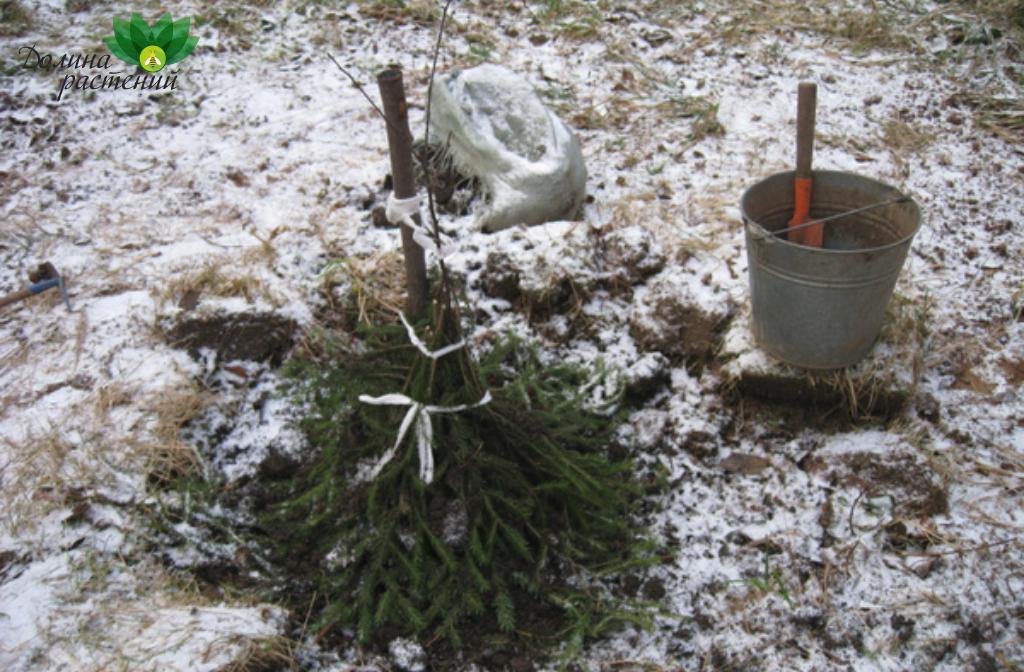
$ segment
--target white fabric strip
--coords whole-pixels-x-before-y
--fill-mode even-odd
[[[376,478],[385,465],[393,459],[410,429],[415,425],[415,437],[420,465],[419,476],[424,483],[431,484],[434,476],[434,459],[431,447],[433,440],[432,414],[456,413],[488,404],[492,399],[488,390],[478,402],[450,407],[426,405],[401,394],[388,394],[378,397],[359,395],[359,401],[373,405],[387,405],[410,406],[400,426],[395,444],[385,453],[371,471],[369,479]],[[414,239],[420,246],[431,251],[442,258],[450,254],[455,247],[450,244],[443,244],[439,247],[427,231],[417,225],[412,216],[420,213],[421,199],[419,195],[405,199],[397,199],[392,191],[386,206],[386,218],[393,224],[403,224],[412,230]],[[466,345],[464,340],[433,352],[421,341],[404,315],[400,313],[400,317],[407,330],[411,342],[424,356],[436,360]]]
[[[419,339],[414,330],[407,320],[403,313],[400,313],[400,317],[407,330],[410,340],[424,356],[436,360],[448,354],[465,346],[465,341],[463,340],[440,349],[436,351],[429,350],[423,342]]]
[[[421,203],[422,199],[418,194],[409,198],[399,199],[392,192],[389,197],[386,206],[386,216],[389,222],[393,224],[405,223],[412,228],[416,228],[415,224],[411,220],[413,216],[420,213]]]
[[[454,246],[444,235],[440,236],[442,243],[440,247],[430,233],[414,221],[413,216],[420,213],[422,198],[418,195],[404,199],[395,198],[393,191],[388,199],[386,207],[386,217],[391,224],[403,224],[412,230],[414,240],[425,250],[429,250],[439,257],[444,258],[450,255],[454,250]]]
[[[430,484],[434,476],[434,460],[431,448],[433,437],[431,415],[438,413],[455,413],[485,405],[492,400],[488,390],[479,401],[473,404],[465,404],[451,407],[433,406],[423,404],[401,394],[389,394],[378,397],[363,395],[359,396],[359,401],[373,405],[406,405],[410,407],[401,424],[396,442],[384,455],[370,473],[370,479],[376,478],[385,465],[393,459],[410,428],[415,424],[416,428],[415,436],[420,466],[419,475],[424,484]]]

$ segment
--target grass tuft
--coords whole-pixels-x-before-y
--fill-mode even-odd
[[[386,21],[403,24],[412,22],[421,25],[431,25],[439,19],[440,15],[438,4],[430,0],[363,0],[359,11],[362,16],[379,21]]]
[[[29,11],[22,3],[15,0],[4,0],[0,2],[0,36],[17,36],[25,34],[32,26],[32,19]]]
[[[374,325],[394,321],[394,316],[400,312],[404,303],[405,279],[403,258],[395,251],[384,251],[370,255],[341,258],[330,262],[320,275],[324,285],[324,292],[335,312],[340,311],[344,316],[346,325],[354,329],[356,324]]]

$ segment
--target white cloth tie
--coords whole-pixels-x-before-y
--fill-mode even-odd
[[[400,313],[401,320],[407,329],[407,332],[411,342],[424,356],[435,360],[465,346],[465,341],[461,340],[457,343],[446,346],[438,350],[434,351],[429,350],[423,342],[419,339],[414,330],[407,320],[403,313]]]
[[[475,404],[464,404],[450,407],[426,405],[401,394],[388,394],[377,397],[359,395],[359,401],[373,405],[410,406],[400,426],[395,444],[385,453],[371,471],[369,476],[371,480],[377,477],[385,465],[393,459],[410,429],[415,425],[415,437],[419,460],[419,475],[424,484],[431,484],[434,476],[434,459],[432,451],[433,433],[431,415],[456,413],[488,404],[492,399],[489,390]],[[423,248],[432,252],[442,258],[452,253],[454,245],[444,242],[439,247],[434,238],[412,218],[420,213],[421,199],[419,195],[405,199],[397,199],[392,191],[386,206],[386,218],[393,224],[403,224],[412,230],[414,240]],[[421,341],[404,315],[400,313],[401,320],[405,326],[411,342],[424,356],[436,360],[466,345],[464,339],[433,352]]]
[[[371,397],[367,395],[359,395],[359,401],[373,405],[397,405],[410,407],[401,424],[396,442],[385,454],[370,473],[370,479],[376,478],[385,465],[393,459],[410,428],[416,423],[415,438],[419,455],[419,475],[424,484],[430,484],[434,476],[434,458],[431,448],[433,433],[431,415],[439,413],[456,413],[485,405],[492,400],[488,390],[477,403],[447,407],[426,405],[401,394],[388,394],[378,397]]]
[[[397,199],[392,191],[387,201],[385,213],[389,222],[393,224],[403,224],[411,229],[415,241],[425,250],[429,250],[441,258],[449,256],[454,250],[454,245],[443,235],[439,236],[442,242],[440,246],[426,229],[416,223],[413,217],[420,213],[422,198],[418,195],[404,199]]]

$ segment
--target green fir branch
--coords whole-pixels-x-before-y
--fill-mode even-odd
[[[362,327],[360,348],[325,348],[323,357],[289,363],[287,393],[309,411],[302,425],[318,453],[280,493],[281,503],[261,521],[285,558],[293,548],[314,549],[324,557],[333,550],[345,559],[341,567],[326,570],[315,580],[317,593],[327,597],[317,627],[337,625],[356,629],[360,641],[369,642],[381,627],[405,636],[443,637],[453,646],[464,640],[463,627],[490,628],[495,636],[519,633],[521,604],[561,604],[565,636],[571,648],[617,624],[642,623],[645,610],[629,611],[598,587],[561,597],[567,578],[594,580],[658,561],[657,549],[640,534],[629,516],[640,492],[627,462],[612,462],[605,454],[622,395],[612,394],[595,402],[589,391],[615,386],[614,372],[600,366],[596,371],[567,365],[545,367],[536,348],[514,338],[502,339],[477,365],[465,348],[434,362],[410,346],[402,325]],[[416,400],[444,406],[477,402],[487,382],[492,403],[462,413],[433,415],[435,478],[428,486],[418,479],[419,459],[412,432],[373,480],[362,482],[367,468],[394,446],[397,429],[409,408],[363,404],[357,397],[398,392]],[[443,306],[416,329],[424,334],[429,323],[435,349],[459,337]],[[453,511],[464,511],[463,519],[449,519]]]

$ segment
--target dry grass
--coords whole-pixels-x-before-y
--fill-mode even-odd
[[[366,256],[342,258],[329,264],[321,275],[324,285],[325,294],[330,302],[332,310],[343,313],[354,323],[378,324],[382,322],[393,322],[403,309],[405,297],[405,274],[403,257],[396,251],[388,251]]]
[[[242,297],[251,302],[263,293],[263,283],[253,275],[236,269],[249,268],[248,264],[226,258],[218,258],[197,269],[174,277],[166,283],[163,295],[165,301],[176,302],[188,291],[199,291],[208,296],[233,297]]]
[[[197,383],[193,382],[174,391],[152,396],[145,404],[146,411],[153,419],[152,440],[138,442],[134,449],[141,459],[149,482],[158,487],[165,487],[182,477],[194,473],[202,467],[203,461],[195,447],[187,444],[181,438],[182,429],[206,410],[211,402],[211,395]]]
[[[186,444],[180,440],[164,442],[153,442],[143,443],[136,446],[136,450],[143,454],[148,483],[159,489],[171,486],[182,478],[195,473],[201,469],[203,462],[201,457],[194,447]]]
[[[961,0],[961,4],[971,9],[980,15],[987,18],[992,22],[1007,28],[1012,27],[1024,29],[1024,1],[1020,0]]]
[[[0,498],[0,525],[13,533],[33,521],[39,521],[47,511],[64,507],[87,492],[91,493],[114,474],[144,473],[151,485],[166,485],[180,476],[192,473],[201,466],[201,459],[193,447],[182,442],[180,429],[208,406],[208,395],[197,384],[139,399],[136,389],[124,383],[112,382],[98,387],[85,399],[69,409],[63,420],[50,419],[50,428],[30,433],[16,441],[10,438],[2,439],[2,453],[11,457],[9,463],[0,466],[3,488]],[[136,414],[141,411],[143,427],[112,429],[122,424],[117,415],[121,411]]]
[[[153,395],[144,405],[148,413],[152,414],[155,419],[153,433],[158,439],[167,440],[177,438],[181,428],[196,418],[209,404],[209,393],[196,382],[192,382],[173,391],[166,391]]]
[[[11,456],[9,461],[0,467],[3,487],[0,491],[0,524],[10,535],[19,534],[38,523],[47,513],[62,506],[66,492],[61,474],[65,461],[75,448],[58,430],[23,437],[19,442],[8,438],[2,439],[4,454]]]
[[[984,127],[1006,137],[1008,140],[1018,141],[1024,137],[1024,99],[1017,98],[1013,99],[981,98],[976,100],[975,105],[978,123]]]
[[[566,117],[568,122],[574,128],[582,130],[626,130],[634,124],[641,108],[632,99],[619,95],[614,95],[605,100],[587,105],[578,105],[570,101],[550,103],[551,107],[557,110]]]
[[[861,7],[845,7],[833,14],[813,14],[807,17],[806,29],[820,34],[828,39],[836,39],[844,41],[854,49],[860,51],[883,50],[915,52],[917,46],[911,37],[886,9],[882,3],[871,2],[867,10]]]
[[[882,139],[886,146],[897,155],[904,154],[920,154],[927,150],[936,140],[934,135],[921,130],[916,126],[908,122],[898,119],[891,119],[883,122],[881,131]]]
[[[785,57],[785,45],[793,32],[805,32],[820,36],[828,46],[860,52],[878,50],[887,51],[914,52],[917,48],[914,38],[905,31],[905,23],[895,19],[896,13],[886,3],[876,2],[865,3],[834,0],[828,2],[808,3],[797,0],[764,0],[756,3],[722,0],[709,10],[722,17],[713,38],[695,40],[683,48],[683,53],[698,49],[706,49],[714,45],[732,47],[749,45],[759,37],[779,44],[771,49],[779,57]],[[690,10],[681,7],[683,14]]]
[[[66,620],[76,618],[73,609],[47,623],[40,637],[48,646],[42,662],[49,662],[55,667],[70,659],[75,661],[74,669],[80,672],[106,672],[110,670],[145,670],[164,669],[167,656],[178,657],[194,636],[186,631],[172,632],[161,622],[168,618],[179,618],[186,613],[196,618],[204,611],[219,612],[222,599],[203,593],[194,581],[168,571],[157,556],[146,554],[130,558],[83,548],[71,557],[67,579],[57,584],[59,596],[69,605],[100,603],[104,608],[91,611],[89,620],[68,631]],[[296,669],[294,656],[298,643],[285,637],[231,633],[207,640],[201,648],[194,646],[196,660],[206,662],[219,658],[233,661],[219,668],[216,672],[275,672]]]
[[[219,668],[216,672],[283,672],[299,668],[295,657],[298,643],[286,637],[272,637],[250,638],[236,637],[236,644],[242,647],[242,653],[237,659],[225,667]]]
[[[361,4],[359,11],[363,17],[379,21],[386,21],[401,24],[413,22],[422,25],[430,25],[440,18],[440,5],[433,0],[364,0]]]
[[[15,0],[8,0],[0,3],[0,36],[14,36],[21,35],[28,31],[32,24],[31,13],[22,3]]]
[[[968,73],[963,84],[963,99],[974,108],[976,123],[1014,142],[1024,138],[1024,3],[1019,0],[963,0],[947,12],[943,12],[935,19],[954,44],[948,55],[951,60],[968,64]]]
[[[93,387],[91,393],[60,416],[48,419],[49,429],[29,433],[17,440],[0,438],[0,453],[7,461],[0,464],[0,526],[5,534],[26,539],[39,532],[40,557],[68,540],[41,525],[53,514],[66,520],[66,530],[75,525],[115,526],[128,537],[137,541],[147,533],[132,515],[94,521],[87,512],[114,506],[128,514],[135,508],[149,506],[140,500],[112,501],[102,493],[112,477],[147,475],[150,483],[158,486],[198,467],[200,457],[180,439],[181,429],[208,406],[208,393],[197,384],[181,385],[177,390],[141,397],[131,384],[115,381]],[[123,556],[119,547],[102,548],[86,543],[67,556],[67,569],[56,572],[52,582],[56,595],[66,607],[40,626],[39,638],[46,648],[39,663],[59,665],[71,659],[82,672],[153,669],[164,655],[174,655],[189,633],[171,637],[158,627],[156,631],[166,642],[146,640],[146,629],[160,622],[161,612],[178,613],[213,605],[195,586],[165,570],[158,555]],[[256,671],[292,669],[295,644],[286,638],[228,635],[209,643],[205,656],[234,660],[222,670]],[[81,605],[102,604],[102,609],[90,608],[88,619],[81,619]],[[139,419],[126,428],[122,412]],[[135,541],[124,548],[136,548]]]
[[[211,297],[232,298],[242,298],[248,303],[264,301],[273,306],[280,306],[287,300],[271,288],[272,283],[266,283],[261,277],[272,273],[272,263],[277,255],[272,243],[273,233],[269,240],[260,239],[261,245],[246,247],[240,253],[206,256],[201,263],[172,274],[159,288],[159,301],[164,304],[179,305],[188,293],[197,293],[199,302]]]
[[[12,424],[2,441],[0,452],[7,461],[2,467],[2,492],[0,496],[0,524],[13,533],[34,521],[38,521],[51,509],[66,506],[68,502],[100,487],[114,475],[132,474],[148,462],[158,463],[160,471],[168,471],[167,462],[181,463],[180,449],[175,449],[177,428],[199,407],[199,402],[182,403],[173,395],[159,394],[150,400],[140,399],[135,385],[119,380],[82,373],[43,388],[32,383],[33,377],[44,373],[39,364],[25,361],[29,348],[15,347],[5,359],[11,370],[7,381],[24,376],[25,386],[15,385],[11,391],[22,396],[8,396],[3,403],[8,407],[32,403],[53,395],[53,400],[44,405],[32,423]],[[73,357],[76,363],[81,355],[72,338],[58,351],[50,351],[48,355],[36,343],[34,354],[70,364]],[[155,409],[171,410],[159,419]],[[152,443],[162,447],[159,451],[153,450]]]
[[[686,136],[687,146],[695,144],[709,137],[716,136],[721,136],[725,134],[725,128],[718,119],[718,103],[706,97],[696,96],[673,96],[659,104],[657,108],[668,118],[681,118],[691,120],[691,126],[690,133]]]
[[[545,0],[540,3],[534,14],[535,19],[539,24],[552,26],[559,34],[569,38],[584,39],[592,39],[598,37],[600,33],[600,27],[604,19],[604,14],[611,8],[611,4],[605,0],[599,0],[595,2],[583,2],[579,0]]]
[[[880,341],[892,347],[913,350],[918,355],[915,361],[914,375],[918,378],[922,370],[926,343],[930,333],[929,329],[932,300],[927,296],[916,299],[906,295],[897,290],[893,294],[888,305],[886,317],[879,337]]]

